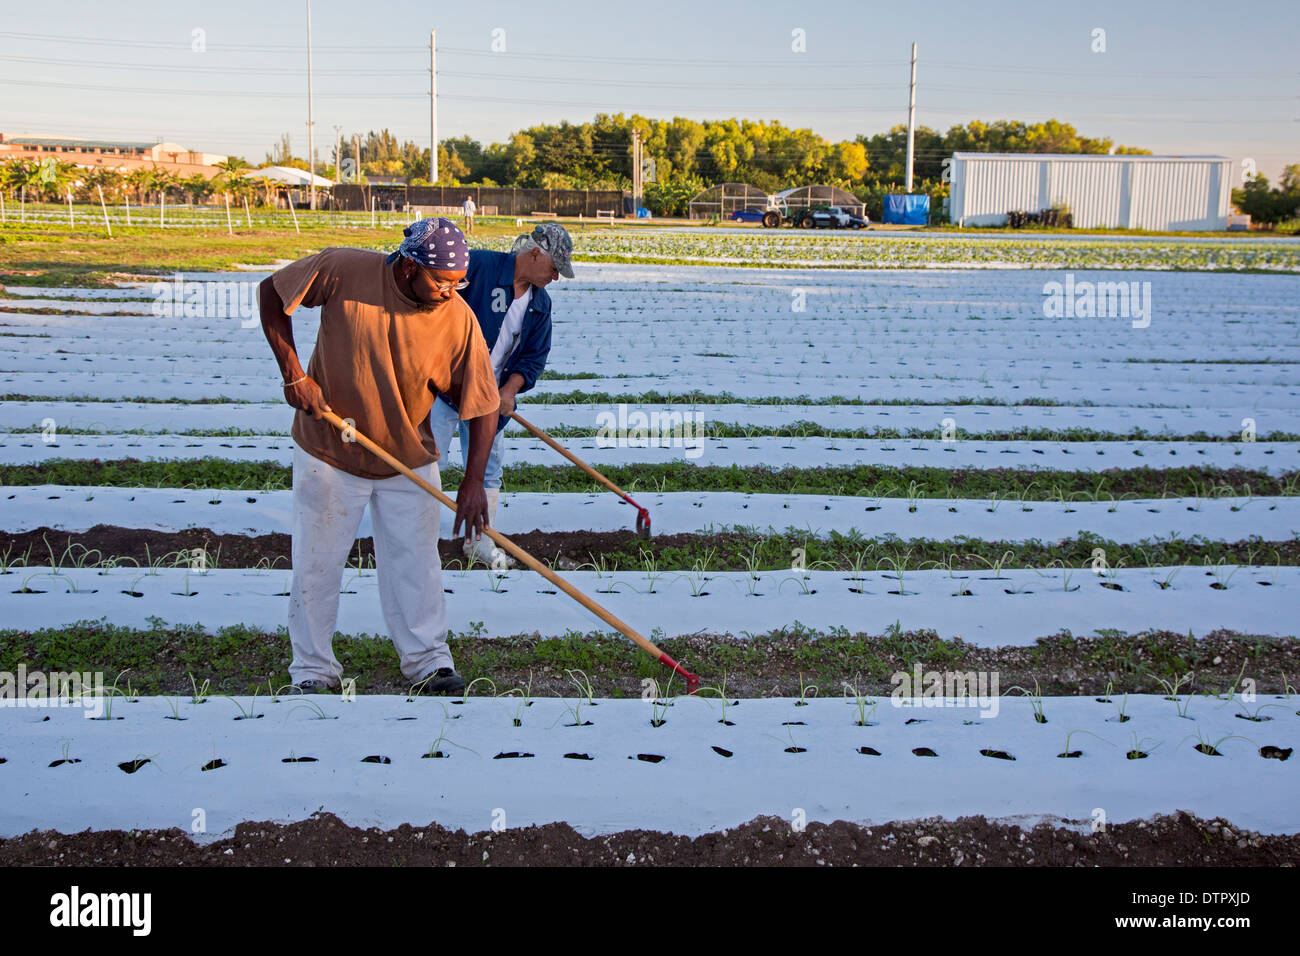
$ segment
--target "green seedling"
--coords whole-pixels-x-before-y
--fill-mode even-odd
[[[647,581],[647,588],[646,593],[651,594],[656,593],[656,583],[664,576],[664,572],[660,569],[655,555],[647,549],[638,548]]]
[[[441,729],[439,735],[432,743],[428,752],[421,756],[425,758],[444,758],[450,756],[442,752],[441,747],[444,743],[451,745],[479,756],[478,753],[470,748],[457,744],[449,739],[445,734],[445,723]]]
[[[722,703],[723,714],[719,722],[727,726],[735,725],[727,717],[726,711],[729,706],[738,706],[739,700],[733,702],[729,697],[726,687],[726,673],[725,668],[722,673],[722,678],[719,684],[701,688],[697,695],[702,699],[708,700],[704,695],[710,692],[718,696]]]
[[[1144,759],[1150,754],[1142,748],[1153,743],[1152,751],[1159,746],[1159,742],[1151,738],[1145,738],[1139,739],[1136,732],[1131,732],[1131,748],[1126,754],[1127,759]]]
[[[1092,732],[1080,729],[1077,729],[1067,732],[1064,752],[1057,754],[1058,758],[1074,758],[1082,755],[1082,751],[1070,751],[1070,740],[1074,734],[1087,734],[1094,737],[1110,746],[1116,746],[1115,744]]]
[[[459,705],[465,705],[470,697],[472,691],[475,686],[480,683],[486,683],[491,689],[492,696],[500,696],[497,691],[495,682],[486,677],[481,677],[468,682],[462,694],[462,698],[458,701],[453,702]],[[417,689],[421,691],[427,682],[427,680],[416,687],[412,687],[412,696],[415,696]]]
[[[1209,586],[1217,590],[1226,590],[1232,578],[1239,569],[1239,566],[1233,566],[1231,571],[1226,573],[1224,566],[1226,562],[1226,558],[1221,558],[1215,563],[1207,556],[1204,560],[1208,575],[1213,576],[1216,580]]]
[[[322,705],[303,694],[298,700],[295,706],[289,710],[289,714],[286,715],[286,719],[299,709],[308,709],[313,715],[311,719],[323,720],[330,719],[337,719],[326,714]]]
[[[116,676],[112,685],[105,689],[104,698],[104,713],[101,719],[108,720],[112,720],[112,706],[114,698],[118,696],[126,697],[119,689],[117,685],[123,675],[127,673],[127,670],[123,670]]]
[[[1034,715],[1034,720],[1039,723],[1047,723],[1048,721],[1043,712],[1043,701],[1038,680],[1035,677],[1035,689],[1032,694],[1022,687],[1015,685],[1008,688],[1007,692],[1009,695],[1011,691],[1019,691],[1030,700]]]
[[[857,675],[853,684],[844,681],[842,692],[846,703],[852,703],[857,710],[857,719],[855,725],[864,727],[872,725],[869,717],[874,716],[878,701],[866,697],[859,692],[857,684]],[[854,698],[849,702],[848,695],[851,690]]]
[[[586,672],[580,669],[566,669],[565,673],[569,680],[574,683],[581,695],[585,700],[588,706],[596,706],[594,699],[594,689]]]
[[[799,673],[800,687],[800,697],[794,706],[808,706],[807,696],[817,697],[818,693],[818,688],[816,684],[806,683],[803,678],[802,672]]]
[[[1283,705],[1275,704],[1261,704],[1252,711],[1243,700],[1241,705],[1244,712],[1237,715],[1238,717],[1255,722],[1265,722],[1273,718],[1266,716],[1260,716],[1261,711],[1266,708],[1271,707],[1279,708]]]
[[[1168,570],[1168,573],[1162,578],[1156,580],[1156,583],[1161,590],[1166,590],[1171,588],[1175,577],[1183,568],[1182,564]]]
[[[1199,727],[1195,731],[1195,737],[1200,742],[1193,748],[1198,751],[1209,756],[1224,756],[1218,748],[1221,743],[1228,739],[1239,739],[1254,744],[1255,742],[1249,738],[1243,736],[1229,734],[1211,742],[1204,737]],[[1180,747],[1182,742],[1193,739],[1193,735],[1189,735],[1181,739],[1174,752]]]
[[[1117,706],[1117,721],[1121,723],[1126,722],[1130,719],[1126,712],[1128,695],[1126,692],[1122,698],[1121,702]]]
[[[742,558],[746,568],[746,574],[744,580],[747,592],[751,596],[759,596],[760,594],[757,589],[761,580],[759,573],[762,562],[759,556],[760,544],[756,543],[751,545],[750,549]]]
[[[909,513],[915,513],[918,509],[917,505],[918,501],[924,498],[925,494],[920,485],[914,480],[909,482],[906,494],[908,501],[908,509]]]
[[[1232,701],[1236,696],[1248,662],[1244,660],[1238,674],[1234,679],[1228,690],[1224,693],[1216,695],[1221,701],[1228,702]]]
[[[790,746],[785,748],[785,752],[795,754],[806,752],[807,748],[799,747],[793,739],[792,731],[787,727],[787,738]],[[772,738],[780,743],[783,743],[780,738],[773,734],[763,734]]]
[[[902,596],[906,595],[904,576],[911,553],[910,548],[902,557],[900,562],[895,556],[887,556],[877,561],[877,570],[883,564],[888,563],[893,569],[891,573],[897,578],[897,595]]]
[[[256,713],[255,704],[260,684],[255,687],[247,709],[234,697],[229,695],[222,695],[232,702],[239,712],[239,716],[235,719],[252,719],[262,716]]]
[[[666,709],[673,704],[669,696],[671,689],[671,685],[675,676],[675,672],[670,672],[668,682],[665,686],[662,695],[660,695],[657,681],[651,677],[650,689],[654,692],[652,699],[652,711],[651,726],[657,728],[666,723]]]
[[[207,698],[207,694],[210,687],[210,680],[206,679],[202,685],[198,685],[192,673],[188,674],[191,681],[192,689],[191,705],[197,705],[206,702]]]

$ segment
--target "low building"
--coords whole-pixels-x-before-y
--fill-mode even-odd
[[[1158,231],[1225,230],[1229,216],[1231,160],[1218,156],[1091,155],[1062,154],[1005,154],[957,152],[951,158],[950,220],[955,224],[977,226],[1004,225],[1010,211],[1038,212],[1047,208],[1069,207],[1075,228],[1122,228]]]
[[[139,167],[160,168],[185,178],[198,174],[211,178],[222,172],[217,164],[225,161],[228,156],[190,150],[176,143],[85,140],[55,137],[15,136],[0,134],[0,163],[10,159],[19,159],[41,161],[50,158],[88,168],[114,168],[126,172]]]

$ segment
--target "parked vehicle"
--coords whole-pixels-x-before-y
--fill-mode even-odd
[[[763,225],[769,228],[778,228],[783,222],[802,228],[845,228],[860,229],[870,226],[869,219],[853,215],[836,206],[792,210],[786,209],[782,210],[772,209],[767,210],[762,219]]]

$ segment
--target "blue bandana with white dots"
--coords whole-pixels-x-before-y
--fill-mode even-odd
[[[467,243],[461,230],[447,218],[441,217],[419,219],[403,230],[404,239],[398,249],[387,257],[387,262],[392,263],[399,255],[410,259],[421,265],[434,270],[461,271],[467,270],[469,264]]]

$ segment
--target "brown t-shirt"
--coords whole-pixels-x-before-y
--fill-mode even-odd
[[[486,415],[499,408],[500,400],[488,350],[472,310],[458,295],[428,308],[402,295],[382,252],[332,246],[284,267],[273,275],[273,284],[289,314],[299,307],[321,307],[320,328],[306,372],[319,384],[330,409],[411,469],[434,462],[439,454],[427,421],[437,392],[449,395],[464,420]],[[356,476],[373,479],[393,477],[398,472],[355,442],[345,442],[336,427],[298,409],[291,436],[307,453]]]

